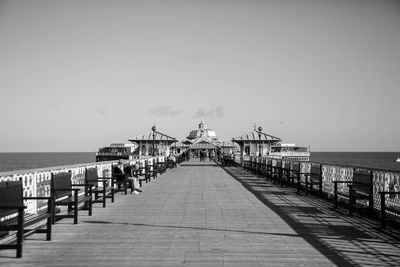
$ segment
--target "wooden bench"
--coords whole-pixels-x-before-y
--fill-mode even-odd
[[[260,175],[263,177],[267,177],[267,158],[261,158],[260,167]]]
[[[180,164],[185,161],[185,156],[181,154],[177,157],[176,162],[178,164]]]
[[[157,176],[157,172],[155,159],[153,159],[152,162],[152,164],[149,164],[149,160],[146,160],[147,165],[146,166],[146,174],[148,174],[148,178],[150,182],[152,176],[154,180]]]
[[[263,158],[261,157],[256,157],[255,160],[255,173],[260,176],[263,176]]]
[[[141,161],[139,164],[139,167],[137,171],[137,174],[139,181],[140,188],[142,186],[143,182],[147,183],[149,182],[151,177],[150,174],[147,160],[145,160],[144,165]]]
[[[296,173],[291,171],[291,162],[289,161],[283,161],[282,159],[281,164],[281,185],[291,186],[295,185],[294,184],[295,179],[297,183],[297,175]]]
[[[250,160],[250,170],[252,174],[257,174],[257,158],[253,156],[252,156]]]
[[[244,158],[243,162],[243,166],[245,170],[250,171],[251,163],[250,159],[246,160]]]
[[[6,233],[10,231],[16,231],[16,236],[9,239],[7,238],[8,243],[0,244],[0,249],[16,249],[16,257],[21,259],[23,248],[23,239],[28,236],[35,233],[45,233],[47,242],[51,240],[52,228],[52,205],[53,201],[51,197],[23,197],[23,191],[22,180],[18,181],[12,181],[0,182],[0,218],[5,219],[0,222],[0,231],[5,231]],[[23,202],[25,200],[47,200],[47,209],[34,214],[25,214],[24,210],[26,207]],[[39,223],[42,221],[46,221],[45,225]]]
[[[162,160],[158,159],[157,160],[156,169],[157,167],[157,173],[160,174],[160,175],[165,173],[166,171],[166,161],[165,156]]]
[[[228,166],[235,166],[236,164],[234,160],[228,156],[223,156],[221,160],[221,164],[223,167]]]
[[[112,204],[114,201],[114,177],[109,178],[99,177],[98,174],[97,168],[86,168],[85,173],[85,184],[90,187],[91,187],[92,199],[92,203],[102,203],[103,207],[106,207],[106,199],[110,197]]]
[[[397,221],[398,223],[400,216],[400,207],[398,206],[392,205],[388,205],[386,201],[386,196],[396,196],[396,195],[400,196],[400,192],[386,191],[382,191],[378,192],[380,194],[381,204],[380,217],[381,223],[381,227],[386,229],[386,225],[388,221]]]
[[[51,195],[54,199],[53,212],[53,222],[54,224],[56,219],[69,218],[73,218],[74,224],[78,224],[78,216],[79,204],[84,203],[83,208],[88,209],[88,215],[91,216],[92,214],[92,198],[91,187],[89,186],[87,191],[82,194],[78,194],[80,188],[73,188],[73,186],[88,186],[85,184],[72,184],[71,177],[71,172],[62,172],[56,174],[52,173],[51,178]],[[58,206],[67,206],[67,212],[60,212],[58,215],[55,211]]]
[[[265,174],[267,179],[272,179],[272,160],[271,158],[267,158],[266,161],[266,165],[265,169],[266,167]]]
[[[294,186],[296,186],[299,193],[299,187],[301,179],[300,175],[301,173],[300,166],[300,162],[285,162],[284,172],[286,172],[286,181],[287,185]]]
[[[368,171],[356,169],[353,169],[353,177],[351,181],[333,181],[334,185],[334,208],[337,209],[340,202],[339,197],[340,195],[344,201],[347,199],[347,204],[349,211],[350,216],[353,212],[353,210],[357,208],[361,210],[367,209],[371,212],[373,208],[373,194],[372,181],[373,177],[372,175],[372,171]],[[338,184],[347,184],[348,188],[348,193],[338,191]],[[356,200],[364,200],[368,202],[368,205],[360,205]]]
[[[169,169],[176,168],[177,168],[177,159],[175,158],[167,158],[166,161],[167,161],[166,166],[166,168],[171,168]]]
[[[300,175],[304,175],[304,186],[305,194],[308,195],[310,191],[311,192],[317,192],[321,198],[322,196],[322,188],[323,190],[322,183],[322,166],[320,165],[312,164],[309,172],[305,173],[301,173]],[[300,180],[301,183],[300,188],[303,184]]]
[[[283,185],[284,181],[283,180],[283,173],[282,160],[276,160],[275,163],[275,165],[272,165],[272,171],[271,176],[274,184],[277,183]]]

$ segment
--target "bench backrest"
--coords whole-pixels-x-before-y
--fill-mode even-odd
[[[267,162],[267,166],[272,166],[272,159],[269,159],[268,157]]]
[[[301,172],[300,171],[300,163],[298,162],[293,162],[291,166],[291,171],[295,173]]]
[[[321,167],[320,165],[312,164],[310,170],[310,172],[311,176],[316,177],[321,176]]]
[[[148,160],[145,160],[145,172],[146,172],[150,171],[151,165],[150,165]]]
[[[116,181],[119,182],[124,182],[125,180],[125,174],[118,165],[117,165],[112,168],[113,172],[113,177],[115,177]]]
[[[371,185],[372,183],[372,178],[371,171],[362,170],[358,169],[354,169],[353,172],[353,182],[365,185]]]
[[[23,204],[23,192],[22,181],[7,181],[3,182],[0,182],[0,205],[5,206],[22,206]],[[0,210],[0,218],[3,217],[16,213],[16,209],[12,210],[3,209],[5,210]]]
[[[276,161],[275,167],[279,167],[277,168],[282,167],[283,167],[283,161],[281,160],[276,160]]]
[[[52,173],[51,182],[51,194],[55,199],[71,195],[72,193],[72,183],[71,178],[72,176],[70,172],[62,172],[60,173],[55,173],[57,174]],[[54,191],[60,189],[65,189],[67,190],[58,191]]]
[[[98,184],[98,179],[99,179],[98,175],[97,168],[87,168],[85,174],[85,179],[86,183],[90,185],[97,186]]]

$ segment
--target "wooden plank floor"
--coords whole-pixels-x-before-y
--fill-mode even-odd
[[[78,225],[73,225],[70,219],[64,219],[54,225],[53,241],[46,242],[40,234],[32,235],[24,244],[23,259],[16,259],[14,250],[0,250],[0,266],[383,266],[400,266],[400,242],[395,237],[382,233],[374,222],[354,216],[346,216],[330,209],[330,204],[321,201],[316,198],[297,195],[291,188],[281,188],[247,173],[240,168],[230,167],[225,170],[209,162],[202,163],[194,160],[171,170],[144,186],[142,194],[125,196],[119,192],[114,202],[105,208],[95,205],[93,216],[89,217],[82,211]]]

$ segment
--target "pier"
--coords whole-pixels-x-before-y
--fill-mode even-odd
[[[93,216],[80,215],[78,224],[74,225],[66,218],[54,224],[52,241],[46,241],[38,234],[29,237],[24,243],[24,256],[20,259],[15,259],[15,250],[0,250],[0,265],[9,266],[300,266],[367,266],[400,265],[400,234],[394,230],[381,230],[377,221],[356,214],[351,216],[332,209],[332,203],[317,197],[300,194],[293,188],[276,185],[262,177],[252,174],[241,167],[222,167],[213,162],[199,162],[196,158],[181,164],[143,186],[143,192],[138,195],[125,195],[121,192],[117,193],[115,201],[104,208],[99,205],[94,205]]]

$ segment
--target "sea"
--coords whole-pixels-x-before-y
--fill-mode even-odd
[[[0,172],[50,167],[95,162],[95,153],[91,152],[58,152],[56,153],[0,153]],[[349,166],[382,169],[387,170],[400,171],[400,163],[396,163],[395,160],[400,156],[400,152],[311,152],[311,156],[310,161],[328,164]]]
[[[49,167],[60,166],[95,162],[96,160],[94,152],[59,152],[45,153],[43,152],[37,153],[31,152],[33,153],[0,153],[0,172],[5,172],[10,171],[30,169],[44,168]]]
[[[355,167],[362,167],[367,168],[400,171],[400,163],[396,163],[396,159],[400,157],[400,152],[311,152],[310,161],[328,164],[336,165],[340,165]]]

